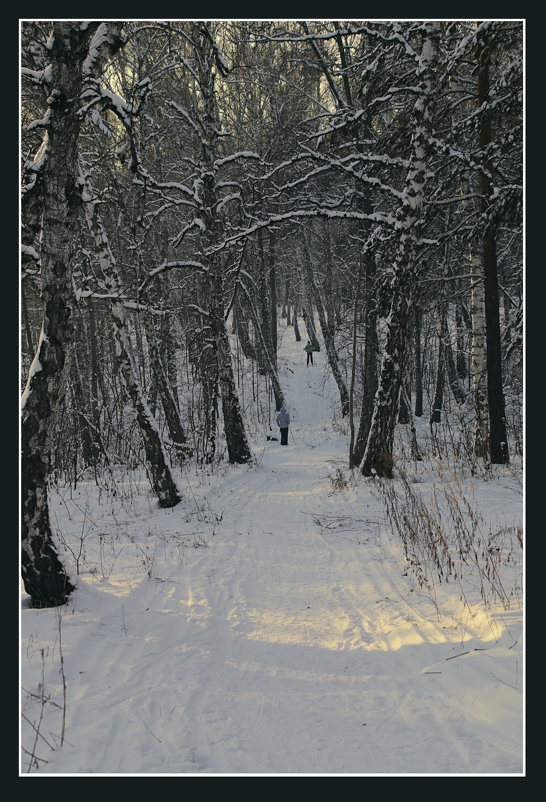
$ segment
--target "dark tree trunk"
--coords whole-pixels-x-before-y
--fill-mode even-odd
[[[300,342],[302,338],[301,339],[301,334],[299,329],[298,320],[298,314],[297,307],[298,306],[294,305],[293,312],[293,326],[295,338],[296,342]]]
[[[438,337],[438,352],[437,371],[435,387],[434,398],[429,421],[430,424],[436,423],[440,423],[443,404],[443,400],[445,379],[445,347],[443,333],[443,325]]]
[[[360,464],[364,455],[372,418],[375,397],[378,385],[378,375],[377,364],[378,354],[377,317],[377,304],[375,292],[375,275],[376,269],[375,258],[371,255],[367,255],[365,265],[366,284],[365,309],[365,332],[363,378],[363,393],[360,418],[358,431],[353,451],[353,464]]]
[[[233,314],[235,322],[235,331],[238,337],[244,356],[248,359],[254,360],[257,358],[256,351],[250,337],[248,327],[249,323],[245,307],[242,301],[238,300],[234,306],[233,310]]]
[[[200,313],[194,324],[194,333],[187,341],[187,348],[188,362],[192,365],[202,390],[201,395],[201,414],[197,413],[197,419],[194,419],[192,428],[196,435],[196,444],[201,446],[201,452],[206,463],[211,464],[216,452],[218,416],[218,375],[214,346],[214,339],[209,323],[209,318]],[[204,307],[204,299],[199,297],[200,306]],[[191,416],[195,415],[193,405],[189,411]]]
[[[96,310],[92,302],[88,309],[89,337],[90,359],[90,400],[91,414],[93,426],[97,433],[100,429],[99,393],[100,377],[98,358],[96,322]]]
[[[416,461],[422,461],[422,457],[418,446],[416,430],[411,410],[411,402],[410,397],[404,385],[402,385],[400,403],[404,406],[408,413],[406,422],[404,423],[409,424],[410,430],[410,446],[412,459]]]
[[[271,356],[273,364],[276,369],[277,363],[278,333],[277,330],[277,287],[275,267],[275,242],[273,233],[269,231],[269,285],[270,307],[270,332],[272,351]]]
[[[509,462],[509,454],[506,428],[504,395],[502,379],[501,340],[500,332],[498,276],[495,224],[490,219],[486,224],[482,245],[482,259],[484,279],[486,338],[487,391],[489,415],[489,446],[491,462],[495,464],[505,464]],[[479,37],[478,54],[478,105],[481,109],[479,135],[480,149],[487,150],[492,141],[490,113],[483,106],[489,103],[489,49],[486,37]],[[492,189],[489,177],[493,166],[488,159],[480,177],[482,205],[487,215]]]
[[[307,333],[307,337],[316,352],[320,352],[320,347],[313,320],[313,308],[311,303],[308,308],[305,304],[301,307],[301,311]]]
[[[214,340],[213,346],[216,359],[217,373],[222,405],[222,410],[229,461],[236,463],[245,463],[250,461],[252,456],[246,435],[235,384],[228,333],[224,317],[224,305],[222,276],[220,267],[211,272],[214,279],[211,288],[211,299],[210,316]]]
[[[161,507],[168,508],[172,507],[179,503],[181,499],[171,474],[171,470],[165,455],[158,429],[141,389],[136,373],[136,369],[130,356],[131,348],[128,337],[126,321],[122,309],[121,302],[113,301],[112,308],[114,323],[116,354],[116,365],[142,437],[150,481],[151,485]]]
[[[399,406],[398,421],[401,424],[408,424],[411,419],[411,412],[410,405],[407,403],[409,396],[408,392],[403,385],[400,396]]]
[[[290,308],[291,304],[290,289],[290,282],[289,277],[285,278],[284,286],[285,288],[283,306],[283,317],[286,317],[286,325],[289,326],[291,325],[291,315]]]
[[[415,382],[415,406],[414,413],[416,417],[422,417],[423,413],[423,374],[421,348],[421,334],[422,318],[420,309],[416,306],[414,314],[414,360]]]
[[[466,351],[464,346],[465,336],[465,328],[460,303],[458,303],[456,309],[455,315],[457,335],[456,336],[456,363],[457,375],[459,379],[464,381],[468,376]]]
[[[258,301],[260,313],[259,323],[260,333],[256,350],[261,375],[265,375],[267,371],[266,361],[272,361],[273,346],[271,332],[271,310],[269,296],[269,275],[268,261],[266,258],[263,237],[263,232],[260,230],[257,237],[258,241],[259,284],[258,293]]]
[[[83,386],[83,382],[80,371],[78,356],[74,347],[71,352],[72,360],[72,369],[70,372],[70,379],[74,410],[74,415],[78,418],[76,429],[79,435],[81,442],[83,459],[86,466],[96,466],[98,461],[99,451],[98,439],[96,435],[96,430],[92,424],[86,412],[87,406]]]
[[[353,309],[352,349],[350,385],[349,392],[349,421],[350,429],[349,452],[349,468],[353,469],[355,465],[354,452],[355,439],[354,418],[354,395],[356,375],[357,351],[357,339],[358,313],[362,280],[362,259],[360,259]]]
[[[164,413],[170,438],[178,459],[182,464],[187,456],[187,449],[186,445],[187,439],[180,417],[169,379],[159,351],[157,336],[153,322],[146,320],[145,322],[151,367]]]
[[[213,36],[207,23],[192,23],[193,45],[196,63],[196,70],[203,106],[202,125],[204,134],[201,141],[201,165],[203,185],[201,209],[205,226],[202,242],[203,251],[220,240],[222,222],[217,213],[218,191],[215,178],[216,172],[214,163],[220,126],[218,120],[214,82],[216,69],[219,65]],[[219,256],[212,255],[208,261],[208,286],[210,323],[213,336],[213,349],[216,360],[217,376],[220,392],[227,449],[230,463],[247,463],[253,458],[248,442],[235,382],[229,338],[225,316],[223,265]]]
[[[324,291],[324,304],[327,328],[333,338],[335,330],[336,320],[334,302],[335,295],[334,290],[333,270],[331,244],[330,228],[328,221],[325,221],[324,232],[325,243],[324,254],[325,275],[323,287]]]
[[[22,460],[21,485],[22,573],[25,589],[34,605],[55,606],[65,603],[74,588],[56,550],[49,517],[47,483],[50,466],[50,449],[56,411],[62,399],[65,377],[66,351],[71,340],[72,324],[71,247],[80,199],[76,190],[79,124],[76,101],[82,89],[82,64],[87,54],[89,41],[98,23],[86,25],[79,23],[60,21],[54,23],[51,41],[51,102],[49,110],[47,158],[42,169],[43,207],[41,239],[42,289],[44,316],[39,344],[30,372],[23,400],[21,438]]]
[[[486,353],[488,402],[489,414],[489,441],[491,462],[495,464],[507,464],[509,460],[509,452],[507,438],[504,395],[502,375],[501,343],[499,313],[497,271],[496,244],[494,236],[487,236],[484,246],[484,276],[486,335],[487,349]]]
[[[165,350],[166,376],[168,383],[168,388],[174,402],[177,412],[179,411],[178,378],[176,351],[177,342],[172,332],[171,326],[175,318],[171,315],[164,315],[162,319],[161,332],[161,342]]]

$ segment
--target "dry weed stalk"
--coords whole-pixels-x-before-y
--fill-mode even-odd
[[[485,533],[485,522],[455,476],[448,477],[439,463],[438,472],[440,483],[433,486],[428,505],[422,493],[412,487],[405,473],[401,469],[398,473],[401,492],[392,481],[380,480],[377,485],[385,507],[388,522],[393,532],[397,533],[403,545],[406,560],[421,587],[433,588],[435,576],[441,582],[458,581],[463,600],[467,604],[462,586],[463,570],[470,569],[478,576],[481,596],[486,605],[496,598],[508,609],[514,592],[513,588],[508,590],[504,587],[500,569],[515,558],[513,542],[508,549],[497,543],[499,536],[508,534],[512,529],[504,528],[496,532]],[[515,526],[514,532],[519,548],[524,548],[520,529]]]
[[[55,734],[51,733],[55,744],[50,742],[41,731],[47,706],[52,706],[61,710],[62,717],[60,739],[60,746],[64,746],[66,725],[67,693],[67,684],[64,666],[64,657],[62,647],[62,626],[61,612],[57,608],[58,636],[60,663],[59,672],[61,676],[63,697],[62,706],[51,699],[49,694],[46,694],[45,667],[46,651],[43,647],[40,651],[42,663],[42,677],[36,692],[26,691],[28,697],[39,700],[40,708],[37,721],[33,721],[21,711],[21,716],[30,726],[34,733],[34,739],[31,751],[21,745],[21,749],[30,758],[27,770],[29,774],[33,768],[39,769],[39,763],[48,763],[46,759],[37,755],[37,747],[40,740],[54,752],[58,744]]]

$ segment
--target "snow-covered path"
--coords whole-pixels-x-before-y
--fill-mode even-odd
[[[233,466],[194,492],[222,517],[206,548],[186,548],[182,560],[172,560],[172,550],[151,540],[150,576],[132,580],[130,587],[85,583],[62,616],[63,657],[68,687],[65,746],[49,754],[45,772],[107,774],[292,774],[517,773],[522,771],[521,613],[504,613],[492,621],[475,611],[463,618],[439,616],[431,600],[415,592],[400,568],[400,549],[382,529],[379,504],[363,485],[335,488],[332,476],[345,455],[346,439],[332,431],[330,404],[336,393],[325,372],[322,352],[315,367],[307,369],[299,353],[304,343],[293,343],[286,332],[281,349],[281,370],[292,420],[289,445],[255,443],[258,467]],[[49,635],[53,667],[59,631],[57,612],[23,609],[23,685],[41,669],[36,650]],[[176,531],[177,510],[154,512],[163,530]]]

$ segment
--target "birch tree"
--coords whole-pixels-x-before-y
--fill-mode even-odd
[[[434,92],[434,71],[438,48],[439,24],[435,22],[424,22],[420,29],[422,43],[420,53],[415,53],[417,85],[417,98],[413,107],[414,125],[412,140],[411,166],[406,179],[406,187],[400,219],[400,242],[390,285],[392,298],[389,316],[387,320],[387,338],[373,414],[365,452],[360,468],[363,475],[391,478],[393,466],[393,442],[402,381],[402,373],[406,347],[407,329],[412,303],[417,266],[417,244],[424,197],[427,162],[429,147],[428,139],[431,133]]]
[[[40,238],[39,242],[44,313],[40,337],[23,396],[21,434],[22,572],[25,589],[34,604],[45,606],[64,604],[74,588],[58,554],[50,522],[48,503],[48,476],[51,468],[50,453],[58,408],[65,390],[67,354],[72,338],[72,307],[74,302],[71,277],[72,241],[80,203],[77,186],[78,164],[78,139],[81,123],[82,93],[87,85],[95,80],[105,60],[121,47],[121,24],[113,23],[57,21],[53,23],[48,48],[51,58],[49,69],[38,75],[24,68],[23,73],[28,79],[41,81],[49,89],[48,109],[43,122],[44,134],[41,147],[28,171],[31,179],[23,186],[23,195],[39,194]]]
[[[94,193],[82,174],[80,180],[83,186],[82,193],[86,218],[95,246],[95,251],[105,280],[107,292],[111,302],[114,340],[116,351],[116,367],[121,377],[130,407],[141,432],[151,484],[161,507],[172,507],[179,503],[180,497],[156,424],[138,382],[136,369],[131,355],[132,351],[121,289],[115,259],[108,244],[108,238],[97,212],[96,204],[93,200]],[[162,368],[157,365],[158,356],[155,352],[155,343],[150,333],[152,353],[161,387],[162,396],[169,395],[162,373]],[[175,417],[175,412],[172,408],[173,400],[169,397],[166,407],[167,414]],[[176,424],[172,423],[172,427],[178,432]]]
[[[522,162],[521,21],[231,21],[137,20],[124,23],[24,23],[22,260],[23,276],[21,333],[25,369],[34,360],[25,397],[25,431],[37,460],[25,487],[59,480],[75,449],[73,475],[87,465],[116,464],[148,449],[148,470],[161,503],[177,499],[168,479],[168,454],[189,455],[192,439],[198,459],[226,458],[243,464],[251,459],[246,429],[246,378],[251,378],[256,410],[272,389],[276,408],[285,400],[276,354],[278,298],[298,340],[298,320],[304,319],[310,341],[321,345],[339,390],[339,410],[350,413],[351,439],[350,461],[366,475],[392,475],[394,431],[400,399],[415,391],[415,415],[423,415],[423,395],[434,395],[437,332],[443,352],[437,379],[447,378],[456,401],[461,401],[450,342],[457,336],[457,369],[461,378],[472,361],[475,401],[457,411],[476,415],[476,453],[502,462],[516,407],[503,404],[517,405],[521,390],[522,282],[521,166]],[[47,443],[54,418],[66,421],[52,452]],[[52,410],[38,422],[43,386]],[[76,180],[77,143],[87,185]],[[156,453],[164,456],[155,480],[150,466]],[[125,416],[127,400],[136,417]]]
[[[217,244],[220,239],[218,205],[220,199],[217,188],[215,159],[219,132],[219,124],[214,86],[215,67],[221,71],[226,69],[207,23],[191,25],[192,41],[196,62],[196,70],[203,106],[201,146],[201,200],[200,209],[202,213],[203,231],[202,239],[205,251],[209,245]],[[251,459],[251,451],[248,443],[235,383],[229,338],[225,318],[225,302],[223,265],[220,255],[211,253],[207,260],[207,276],[209,281],[210,301],[209,310],[222,404],[222,410],[228,454],[230,462],[245,463]]]
[[[487,377],[485,347],[485,325],[483,280],[479,266],[473,258],[472,263],[473,280],[471,298],[472,342],[471,361],[471,374],[474,405],[474,452],[477,457],[487,459],[488,449]]]

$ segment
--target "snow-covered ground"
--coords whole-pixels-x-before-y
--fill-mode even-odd
[[[191,469],[176,474],[184,501],[172,510],[158,509],[145,477],[126,474],[115,483],[115,495],[90,483],[62,489],[51,496],[51,518],[60,535],[71,571],[79,571],[77,592],[63,609],[32,610],[23,590],[21,609],[21,776],[41,775],[524,775],[524,635],[522,556],[518,535],[523,519],[521,480],[514,468],[499,468],[489,480],[444,479],[463,507],[467,501],[476,517],[474,525],[499,560],[480,575],[470,556],[449,582],[440,582],[431,567],[409,567],[401,541],[389,527],[382,500],[373,483],[347,470],[347,435],[339,421],[331,422],[337,397],[321,351],[314,368],[306,368],[301,344],[286,330],[280,347],[280,372],[292,421],[288,446],[256,436],[254,444],[255,466],[229,466],[207,473]],[[438,466],[427,460],[411,468],[411,488],[428,500],[441,485]],[[509,606],[497,597],[507,594]]]

